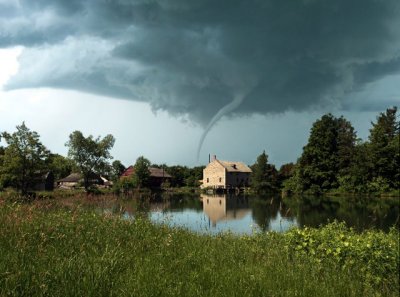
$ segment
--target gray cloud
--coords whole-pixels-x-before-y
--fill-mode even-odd
[[[363,89],[366,84],[400,72],[400,2],[396,0],[336,0],[292,0],[288,1],[272,0],[223,1],[149,0],[57,1],[46,0],[34,1],[24,0],[0,5],[0,46],[22,45],[26,47],[20,59],[20,72],[9,82],[8,89],[44,86],[73,89],[127,99],[149,102],[155,110],[165,110],[175,116],[187,116],[195,122],[206,124],[222,108],[231,102],[237,93],[246,93],[240,105],[234,112],[239,115],[256,113],[281,112],[288,110],[305,110],[311,107],[335,102],[343,107],[347,106],[346,100],[353,90]]]
[[[355,65],[353,69],[354,69],[354,73],[355,81],[360,84],[371,82],[376,80],[386,75],[389,75],[399,73],[400,65],[400,56],[386,61],[381,62],[375,61],[363,63],[359,65]]]

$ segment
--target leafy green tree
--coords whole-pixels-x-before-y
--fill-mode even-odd
[[[386,112],[378,115],[376,123],[372,123],[372,128],[370,129],[369,144],[370,157],[373,164],[372,173],[372,179],[375,180],[379,178],[380,182],[387,185],[383,187],[395,188],[399,188],[399,170],[400,166],[399,157],[399,123],[396,119],[397,107],[386,109]]]
[[[258,156],[256,163],[252,167],[252,172],[253,170],[251,181],[253,189],[257,192],[273,191],[277,190],[278,174],[276,169],[274,165],[268,164],[268,155],[264,152]]]
[[[77,170],[77,166],[74,162],[74,161],[61,155],[57,154],[50,154],[47,160],[46,161],[48,169],[52,171],[56,180],[63,178],[67,176],[72,173],[72,172]]]
[[[257,191],[266,187],[266,183],[268,168],[268,157],[264,150],[263,153],[257,157],[257,161],[256,162],[252,167],[252,176],[251,181],[253,188]]]
[[[368,143],[364,143],[360,141],[356,144],[352,157],[352,161],[347,170],[347,174],[343,174],[339,175],[338,180],[340,190],[351,193],[351,192],[355,192],[359,193],[364,192],[368,192],[367,186],[368,182],[372,179],[373,164],[370,157],[370,153]]]
[[[151,162],[143,156],[139,156],[141,157],[138,157],[134,166],[134,180],[137,187],[139,188],[148,186],[150,175],[149,166],[150,168]]]
[[[122,163],[120,160],[114,160],[111,166],[111,176],[110,176],[113,181],[114,181],[118,180],[121,175],[126,169],[126,168]]]
[[[168,167],[165,163],[161,164],[157,164],[153,163],[152,165],[151,163],[151,167],[161,169],[166,169]]]
[[[307,145],[303,149],[302,157],[300,157],[299,164],[300,175],[302,183],[302,191],[312,189],[315,191],[319,191],[323,189],[328,189],[336,187],[336,162],[335,153],[337,149],[336,144],[337,144],[336,139],[337,133],[335,119],[332,114],[325,115],[313,124]]]
[[[200,185],[199,179],[200,180],[202,179],[204,166],[195,166],[197,167],[189,168],[188,167],[187,172],[186,176],[185,181],[186,186],[191,187],[199,187]]]
[[[174,187],[181,187],[185,185],[185,180],[187,177],[188,168],[185,166],[175,165],[177,166],[171,166],[166,168],[166,172],[168,172],[172,177],[171,181],[171,185]]]
[[[337,162],[337,176],[338,178],[342,176],[349,175],[349,171],[353,161],[355,152],[355,148],[357,141],[357,137],[354,129],[350,122],[345,119],[344,117],[336,118],[337,131],[337,135],[336,139],[337,145],[337,150],[336,154]]]
[[[397,131],[395,136],[393,140],[390,142],[388,150],[394,152],[394,156],[392,162],[393,173],[390,177],[391,185],[393,189],[400,189],[400,122],[397,122]]]
[[[92,173],[101,172],[103,168],[107,165],[109,161],[112,157],[110,151],[115,142],[115,138],[109,134],[102,139],[99,137],[95,138],[91,135],[87,137],[83,136],[82,132],[78,131],[75,131],[69,135],[69,141],[65,144],[69,148],[68,155],[71,159],[75,161],[83,177],[85,190],[89,190],[89,178]]]
[[[310,136],[307,145],[303,148],[303,152],[298,162],[296,177],[299,184],[296,189],[301,192],[308,191],[317,193],[336,188],[339,186],[338,178],[349,174],[348,169],[354,154],[356,135],[350,122],[342,117],[336,118],[331,114],[326,114],[314,123],[311,129]]]
[[[20,190],[24,196],[28,191],[41,176],[46,168],[46,160],[49,156],[49,152],[46,148],[40,141],[40,137],[38,133],[29,129],[23,121],[22,125],[16,127],[17,131],[11,134],[4,132],[0,134],[7,144],[7,146],[1,159],[0,176],[2,185],[13,186],[19,190]]]
[[[292,176],[282,181],[282,185],[283,193],[291,194],[295,193],[299,193],[303,192],[303,179],[302,181],[300,174],[299,165],[298,163],[294,165]]]
[[[288,164],[283,164],[280,168],[278,172],[278,179],[279,187],[281,187],[284,181],[292,177],[294,173],[295,165],[292,163],[286,163]]]
[[[111,179],[113,175],[113,171],[112,164],[111,164],[108,162],[102,162],[98,167],[96,171],[97,174],[102,176],[110,180]]]
[[[133,189],[134,189],[136,185],[135,184],[134,178],[130,177],[122,177],[120,178],[114,182],[113,189],[114,193],[119,194],[124,193],[122,194],[126,195],[130,194]]]

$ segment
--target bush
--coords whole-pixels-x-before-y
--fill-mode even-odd
[[[293,254],[307,256],[317,263],[321,263],[327,266],[333,264],[338,265],[343,269],[357,269],[360,273],[366,277],[366,281],[373,285],[381,284],[383,281],[389,282],[396,281],[400,267],[399,262],[399,231],[393,227],[387,235],[381,231],[371,230],[358,234],[352,229],[346,227],[344,223],[339,223],[335,222],[318,229],[311,228],[297,229],[292,229],[284,235],[287,241],[287,247]]]
[[[373,178],[373,180],[367,184],[367,188],[369,192],[376,193],[381,193],[388,192],[390,189],[389,182],[385,179],[382,177],[375,177],[377,178]]]
[[[4,199],[2,200],[13,202],[21,201],[25,198],[21,195],[21,193],[14,189],[10,188],[7,188],[0,192],[0,199]]]
[[[136,188],[136,184],[133,178],[129,177],[123,177],[114,183],[114,184],[112,189],[115,194],[127,194],[131,192]]]

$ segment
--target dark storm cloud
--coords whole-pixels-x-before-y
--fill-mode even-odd
[[[231,102],[237,93],[243,94],[244,98],[234,105],[238,114],[281,112],[289,109],[300,110],[334,101],[346,107],[345,99],[351,90],[362,89],[365,84],[400,72],[400,1],[396,0],[314,0],[192,1],[179,0],[61,1],[48,0],[32,1],[25,0],[7,5],[8,14],[1,13],[0,46],[24,45],[29,48],[22,53],[20,73],[9,83],[9,88],[45,86],[75,89],[128,99],[146,101],[156,110],[163,109],[174,115],[185,115],[197,122],[206,123],[222,108]]]
[[[357,83],[367,83],[378,79],[385,75],[396,74],[400,73],[400,53],[399,56],[395,58],[391,59],[387,61],[381,62],[374,61],[361,64],[354,67],[354,76]]]

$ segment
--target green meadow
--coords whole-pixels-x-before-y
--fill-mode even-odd
[[[200,235],[181,229],[153,224],[146,219],[138,217],[134,220],[126,220],[117,215],[90,210],[71,199],[62,205],[54,200],[33,202],[28,204],[0,202],[0,296],[399,296],[399,231],[393,228],[387,233],[374,230],[357,233],[340,223],[333,223],[321,228],[293,229],[286,233],[264,233],[242,236],[232,234]]]

